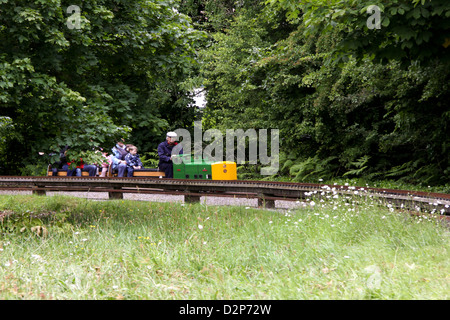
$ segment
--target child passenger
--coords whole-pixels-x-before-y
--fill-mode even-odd
[[[125,156],[125,160],[127,164],[127,171],[130,172],[134,172],[134,170],[137,170],[142,169],[143,165],[137,152],[138,151],[137,147],[132,145],[128,147],[129,151],[129,153]]]

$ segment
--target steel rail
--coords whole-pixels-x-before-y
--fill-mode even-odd
[[[184,195],[186,202],[198,202],[202,196],[211,196],[257,198],[259,206],[263,206],[267,208],[275,207],[275,200],[281,200],[296,201],[302,199],[317,197],[329,197],[335,194],[340,194],[348,197],[361,199],[376,198],[384,203],[389,204],[396,208],[422,212],[435,212],[442,216],[450,216],[450,194],[417,191],[399,190],[365,187],[303,183],[264,181],[234,180],[199,180],[165,179],[142,177],[125,178],[111,177],[65,177],[33,176],[0,176],[0,190],[30,190],[37,194],[44,194],[48,191],[75,191],[108,192],[110,199],[122,199],[124,193],[161,194],[173,194]]]

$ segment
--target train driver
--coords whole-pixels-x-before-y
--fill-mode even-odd
[[[176,142],[177,134],[174,132],[168,132],[166,136],[166,141],[160,143],[157,149],[159,158],[159,162],[158,166],[160,171],[165,171],[165,178],[173,178],[173,171],[172,152],[173,148],[179,143]],[[182,148],[178,154],[183,154]]]

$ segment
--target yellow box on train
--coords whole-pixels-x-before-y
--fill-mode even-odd
[[[237,170],[236,163],[234,162],[227,161],[223,161],[221,162],[216,162],[211,164],[212,180],[237,180]]]

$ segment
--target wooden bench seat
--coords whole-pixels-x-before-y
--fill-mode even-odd
[[[165,173],[160,171],[156,168],[144,168],[146,169],[142,169],[134,170],[133,175],[133,177],[150,177],[161,178],[165,177]],[[109,177],[113,177],[117,176],[117,172],[116,170],[112,170],[110,165],[108,171],[108,175]]]
[[[150,177],[161,178],[165,177],[165,173],[160,171],[156,168],[147,168],[149,169],[144,169],[134,170],[133,175],[133,177]],[[107,177],[117,177],[117,171],[113,170],[112,169],[110,165],[107,173]],[[57,176],[67,176],[67,171],[62,169],[58,169],[57,174]],[[52,168],[49,164],[47,171],[47,176],[53,176]],[[89,176],[89,175],[88,171],[84,170],[82,170],[82,176]]]
[[[133,177],[165,177],[165,173],[160,171],[157,169],[140,169],[138,170],[134,170],[133,175]]]
[[[59,169],[58,168],[57,175],[58,176],[67,176],[67,170]],[[53,173],[51,165],[49,165],[47,171],[47,176],[53,176]],[[82,170],[82,176],[89,176],[89,172],[85,170]]]

